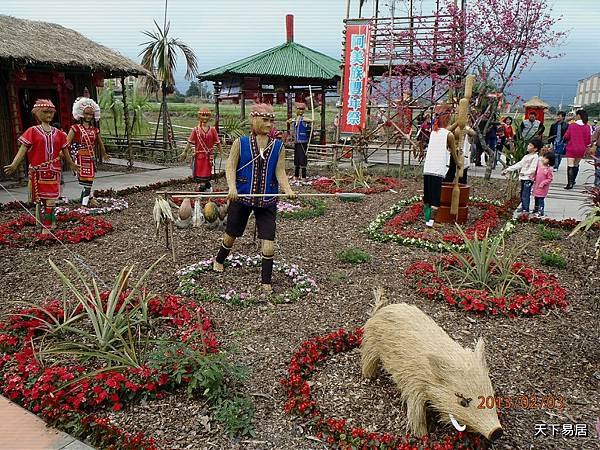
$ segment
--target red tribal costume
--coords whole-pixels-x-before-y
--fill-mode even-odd
[[[212,175],[212,161],[214,157],[214,146],[221,143],[217,132],[214,127],[209,127],[207,131],[199,125],[193,129],[188,141],[189,143],[194,145],[195,151],[192,161],[192,175],[195,182],[204,183],[209,183]]]
[[[97,128],[92,126],[86,127],[80,124],[76,124],[71,127],[74,133],[74,145],[76,148],[75,157],[76,155],[76,162],[80,167],[78,178],[80,185],[85,186],[91,186],[95,178],[95,152],[97,141],[97,137],[101,131]]]
[[[62,131],[52,126],[49,132],[45,132],[41,125],[29,127],[19,138],[18,141],[27,148],[27,156],[29,164],[30,201],[35,202],[49,199],[54,200],[59,198],[61,171],[60,153],[66,145],[66,134]]]

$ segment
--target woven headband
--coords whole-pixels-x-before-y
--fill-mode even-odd
[[[257,117],[262,117],[275,119],[275,114],[273,113],[252,112],[251,112],[250,115],[250,116]]]
[[[49,100],[43,99],[39,99],[38,101],[37,99],[33,107],[34,108],[50,108],[56,110],[56,108],[53,103]]]

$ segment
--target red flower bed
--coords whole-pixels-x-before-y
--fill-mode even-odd
[[[280,381],[286,391],[288,400],[285,405],[285,411],[298,415],[312,424],[319,438],[324,440],[327,444],[343,450],[361,449],[359,450],[391,449],[414,450],[474,449],[480,448],[481,439],[468,433],[461,432],[443,437],[426,436],[418,438],[407,435],[395,435],[387,433],[372,433],[362,428],[348,426],[346,419],[330,418],[326,417],[312,397],[309,382],[312,375],[318,366],[334,354],[349,351],[360,346],[363,330],[360,328],[353,332],[342,329],[323,337],[317,337],[303,343],[292,359],[288,371],[288,376]]]
[[[517,294],[502,297],[498,297],[489,291],[477,289],[458,289],[448,285],[446,278],[440,277],[436,268],[432,262],[421,262],[412,263],[405,273],[416,288],[417,292],[432,300],[444,300],[465,310],[494,315],[503,314],[513,318],[516,313],[527,316],[544,313],[550,307],[556,306],[565,310],[568,306],[565,289],[560,286],[555,276],[548,275],[528,267],[521,263],[515,263],[512,267],[512,272],[522,278],[532,289],[531,293]],[[449,271],[455,265],[459,264],[455,257],[441,258],[442,271]]]
[[[96,414],[103,409],[110,408],[115,411],[121,410],[124,402],[140,397],[151,398],[163,398],[168,390],[190,380],[184,376],[179,382],[173,374],[176,370],[181,372],[181,368],[164,366],[158,369],[145,366],[127,369],[123,371],[109,370],[84,378],[86,370],[82,365],[54,365],[47,367],[42,366],[36,357],[31,338],[42,333],[45,313],[35,307],[11,316],[6,322],[0,324],[0,377],[3,381],[0,390],[2,394],[40,416],[50,423],[76,430],[80,436],[86,437],[102,448],[155,448],[153,439],[146,439],[141,432],[133,436],[111,425],[107,419],[99,418]],[[149,300],[149,315],[162,318],[174,327],[177,338],[186,343],[194,350],[204,354],[217,352],[217,344],[210,321],[204,311],[193,302],[187,301],[182,297],[170,295],[163,298],[156,297]],[[54,315],[63,313],[61,308],[62,302],[55,300],[44,306]],[[105,299],[109,293],[103,293]]]
[[[453,232],[445,234],[440,237],[425,231],[414,231],[405,228],[423,219],[423,202],[418,202],[413,204],[390,220],[385,223],[382,230],[384,234],[393,234],[407,239],[412,238],[422,241],[437,242],[442,241],[457,245],[464,244],[462,237],[458,234]],[[464,230],[466,236],[470,239],[474,239],[475,235],[479,239],[484,239],[487,232],[491,232],[497,229],[501,223],[501,217],[506,214],[513,202],[509,202],[500,206],[494,204],[476,201],[472,201],[468,203],[470,208],[480,208],[484,210],[483,215],[472,225]]]
[[[36,226],[36,221],[34,217],[30,215],[24,215],[0,225],[0,246],[11,246],[44,245],[56,243],[59,241],[71,243],[77,243],[83,241],[90,241],[95,238],[106,234],[113,229],[112,224],[103,219],[96,217],[82,214],[75,212],[57,215],[58,228],[52,230],[52,234],[44,234],[36,232],[31,233],[23,232],[26,226]],[[67,223],[77,223],[78,225],[72,228],[61,229],[61,226]]]
[[[318,191],[326,193],[332,193],[351,192],[367,194],[371,194],[383,192],[399,187],[401,183],[397,179],[386,177],[378,177],[374,180],[377,184],[368,188],[359,188],[347,189],[335,185],[335,180],[328,178],[321,178],[313,182],[313,185]],[[352,183],[351,179],[346,180],[342,179],[342,187],[346,181],[346,183],[351,184]]]
[[[535,217],[531,215],[520,215],[517,220],[522,223],[530,223],[543,224],[549,227],[558,228],[569,230],[574,229],[581,222],[573,218],[568,218],[560,220],[544,217]],[[600,229],[600,223],[596,223],[591,229]]]

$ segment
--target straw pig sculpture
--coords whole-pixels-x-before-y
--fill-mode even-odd
[[[466,349],[449,337],[447,333],[417,307],[405,303],[385,305],[382,289],[375,290],[376,303],[371,316],[365,325],[361,347],[362,373],[365,378],[374,378],[377,374],[379,361],[392,377],[401,393],[401,399],[406,404],[408,429],[413,435],[421,436],[427,433],[426,411],[428,406],[438,412],[440,421],[453,425],[458,431],[468,430],[482,435],[492,441],[500,438],[503,433],[495,407],[480,409],[479,397],[495,396],[485,359],[484,341],[480,338],[474,350]]]

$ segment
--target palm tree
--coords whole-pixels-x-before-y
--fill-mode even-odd
[[[166,4],[165,7],[165,22],[162,28],[154,21],[157,30],[142,32],[151,39],[141,45],[145,46],[140,55],[142,55],[142,65],[155,76],[146,78],[146,86],[149,92],[156,93],[161,92],[161,113],[158,120],[160,124],[162,114],[164,148],[170,147],[172,143],[170,139],[168,128],[168,113],[166,95],[175,91],[175,84],[174,75],[176,67],[177,51],[181,51],[185,58],[186,64],[186,79],[190,79],[197,74],[197,59],[190,47],[178,39],[169,37],[170,22],[166,22]]]

